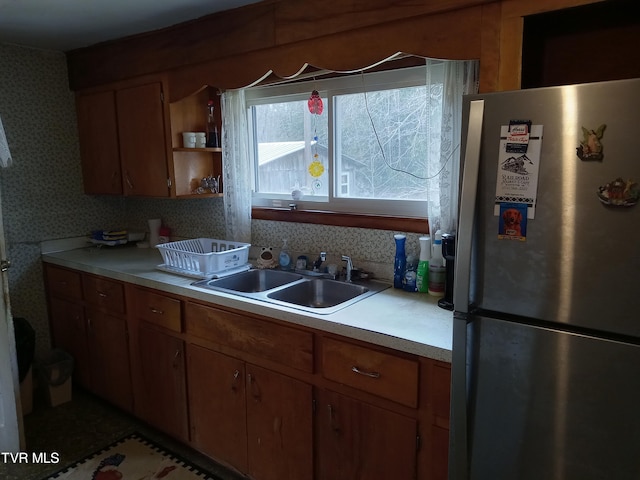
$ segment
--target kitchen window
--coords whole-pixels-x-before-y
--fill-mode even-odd
[[[441,113],[426,87],[426,66],[371,73],[359,73],[337,78],[303,81],[281,85],[249,88],[245,91],[253,166],[252,178],[253,192],[252,203],[254,207],[288,207],[294,202],[298,210],[321,210],[327,212],[401,217],[426,218],[430,183],[428,179],[427,159],[430,154],[439,155],[439,147],[434,145],[434,132],[439,132]],[[313,91],[318,91],[324,108],[320,115],[310,113],[308,102]],[[442,73],[437,65],[430,68],[431,84],[441,82]]]

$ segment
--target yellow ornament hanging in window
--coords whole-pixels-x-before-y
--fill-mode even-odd
[[[309,165],[308,170],[311,176],[315,178],[320,177],[324,172],[325,168],[321,162],[316,160]]]

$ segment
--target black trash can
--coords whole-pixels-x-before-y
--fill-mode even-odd
[[[33,407],[33,390],[32,369],[35,352],[35,331],[28,321],[24,318],[17,317],[13,319],[16,350],[20,387],[22,411],[23,415],[30,413]]]

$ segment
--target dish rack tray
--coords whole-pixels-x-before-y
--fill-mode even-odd
[[[163,267],[170,267],[171,271],[189,276],[208,276],[246,265],[248,261],[250,244],[206,238],[198,238],[156,245],[165,261]]]

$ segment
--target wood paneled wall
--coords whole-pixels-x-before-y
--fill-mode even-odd
[[[413,0],[267,0],[259,3],[209,16],[169,28],[67,52],[71,89],[77,90],[148,74],[166,72],[170,77],[170,102],[194,93],[206,84],[224,89],[246,86],[271,71],[282,77],[293,75],[306,63],[316,67],[342,71],[360,69],[399,52],[434,58],[461,59],[481,59],[481,92],[519,87],[523,15],[595,2],[599,0]]]

